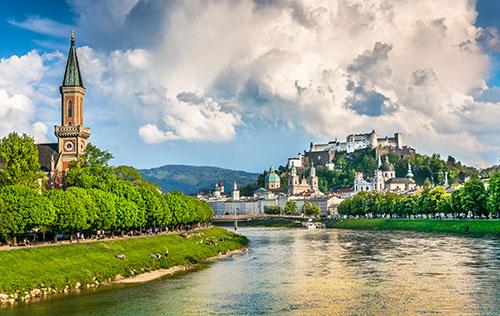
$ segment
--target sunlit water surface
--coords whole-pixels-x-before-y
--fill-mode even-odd
[[[0,310],[0,314],[29,315],[127,315],[256,314],[377,314],[381,315],[406,314],[472,314],[495,315],[500,312],[500,239],[469,238],[402,232],[381,232],[338,230],[316,230],[257,228],[243,228],[238,231],[251,239],[250,253],[216,262],[196,271],[141,284],[108,287],[96,291],[66,296],[58,296],[35,303],[23,304]]]

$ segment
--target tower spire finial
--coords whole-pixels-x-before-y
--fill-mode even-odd
[[[74,43],[75,41],[74,29],[73,31],[72,29],[71,34],[71,42]]]

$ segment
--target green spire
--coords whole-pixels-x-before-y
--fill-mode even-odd
[[[410,163],[408,161],[408,168],[406,177],[409,178],[413,178],[414,176],[414,174],[412,172],[412,168]]]
[[[75,40],[74,33],[72,30],[71,41],[70,50],[69,50],[66,68],[62,85],[63,87],[70,86],[78,86],[83,87],[83,83],[80,72],[76,51],[75,46]]]

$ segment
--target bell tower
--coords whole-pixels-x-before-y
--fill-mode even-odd
[[[61,126],[55,126],[55,134],[58,139],[58,145],[61,163],[59,171],[66,171],[69,167],[70,163],[78,158],[81,154],[85,153],[88,138],[90,137],[90,129],[84,126],[84,96],[86,91],[83,85],[76,52],[74,34],[72,31],[71,42],[63,82],[60,88],[61,98]]]

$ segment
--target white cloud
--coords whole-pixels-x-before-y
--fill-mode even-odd
[[[139,129],[139,134],[145,142],[152,143],[156,143],[169,140],[224,142],[232,139],[236,133],[236,126],[240,124],[240,116],[225,110],[221,105],[211,98],[206,96],[199,92],[195,93],[191,92],[184,92],[177,95],[175,99],[169,99],[168,95],[163,95],[163,100],[158,104],[156,98],[143,98],[142,101],[146,108],[161,105],[161,124],[165,127],[165,131],[160,130],[155,124],[147,124]]]
[[[390,134],[397,130],[405,133],[408,143],[425,152],[448,152],[465,159],[499,149],[500,136],[493,137],[488,144],[476,136],[491,131],[493,122],[487,119],[489,113],[497,113],[500,104],[474,101],[472,91],[486,88],[485,82],[490,65],[488,56],[481,50],[477,39],[481,30],[474,26],[476,15],[474,3],[470,1],[367,1],[303,1],[298,2],[278,1],[258,6],[253,1],[188,2],[171,11],[169,17],[170,24],[164,36],[163,45],[152,53],[158,66],[156,75],[166,88],[178,92],[198,87],[214,98],[238,102],[238,106],[232,109],[242,116],[243,122],[257,116],[273,122],[281,120],[326,139],[344,135],[353,131],[368,131],[374,128],[382,134]]]
[[[139,129],[138,132],[141,138],[147,143],[153,144],[155,143],[159,143],[165,141],[169,139],[169,135],[158,128],[156,125],[152,124],[146,124]]]
[[[34,107],[29,98],[24,95],[9,95],[6,90],[0,89],[0,133],[3,137],[11,131],[24,132],[28,129],[29,123],[34,113]]]
[[[78,0],[71,2],[79,15],[77,25],[84,36],[95,39],[101,47],[126,47],[109,52],[83,47],[78,50],[85,82],[95,101],[108,105],[105,110],[135,119],[141,127],[138,134],[148,143],[177,140],[200,141],[227,141],[235,136],[239,127],[257,118],[302,129],[326,140],[353,132],[376,130],[381,134],[391,134],[395,131],[403,132],[408,143],[422,151],[448,153],[473,162],[500,149],[500,138],[494,117],[499,113],[500,103],[495,89],[485,85],[491,62],[483,49],[496,50],[499,31],[474,27],[476,16],[475,1],[465,0],[384,0],[370,1],[354,0],[250,1],[195,1],[164,3],[160,1],[112,1],[93,6]],[[41,75],[27,73],[20,69],[17,73],[26,75],[22,82],[36,81]],[[12,79],[0,69],[0,88]],[[22,93],[8,90],[7,99]],[[29,84],[22,86],[29,92]]]
[[[31,51],[25,55],[19,56],[12,56],[8,58],[0,60],[0,137],[4,136],[10,132],[15,131],[19,133],[26,133],[34,136],[36,141],[46,142],[47,126],[41,122],[32,123],[37,117],[37,108],[46,106],[48,99],[45,94],[46,92],[43,88],[43,80],[46,70],[43,62],[52,60],[58,56],[52,54],[40,55],[35,51]]]
[[[34,32],[57,37],[66,37],[69,35],[72,28],[71,26],[66,24],[60,23],[51,19],[36,16],[32,16],[23,21],[9,20],[8,22],[13,25],[23,29],[29,30]]]
[[[32,124],[32,130],[35,141],[35,142],[40,143],[47,143],[48,141],[47,137],[46,137],[48,130],[48,128],[44,123],[40,122],[36,122]]]

